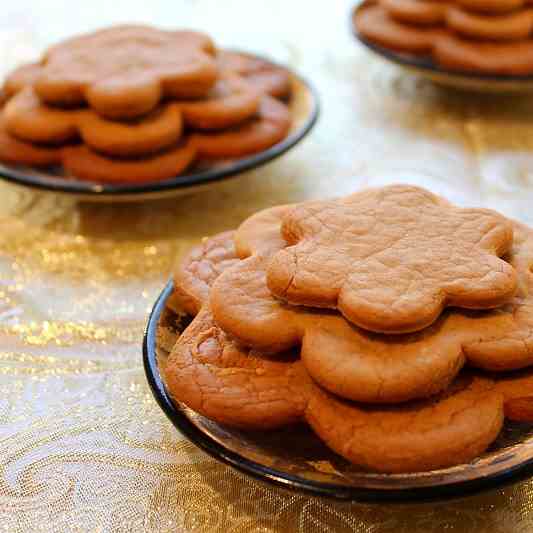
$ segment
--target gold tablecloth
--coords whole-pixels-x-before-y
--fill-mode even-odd
[[[145,381],[141,359],[141,335],[151,306],[171,272],[174,258],[205,235],[232,228],[254,211],[274,204],[347,193],[367,185],[401,181],[421,184],[461,204],[491,206],[523,221],[533,223],[533,100],[529,97],[483,97],[442,90],[378,61],[353,42],[347,25],[350,2],[210,0],[126,1],[93,0],[85,2],[15,0],[3,3],[0,18],[0,63],[4,70],[22,60],[33,58],[46,44],[72,33],[119,21],[136,21],[203,29],[212,33],[220,43],[267,54],[295,68],[314,82],[322,98],[322,115],[317,128],[300,146],[271,164],[191,196],[133,205],[87,205],[64,196],[43,194],[2,184],[0,193],[0,531],[12,533],[45,532],[187,532],[198,531],[257,532],[283,531],[430,532],[528,532],[533,530],[533,482],[529,482],[442,504],[377,505],[341,503],[285,492],[258,483],[214,461],[183,439],[157,407]]]

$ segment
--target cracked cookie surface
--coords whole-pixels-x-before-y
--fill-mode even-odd
[[[64,105],[77,105],[87,103],[100,114],[112,118],[128,118],[145,114],[155,107],[164,97],[183,98],[204,96],[215,83],[218,71],[214,55],[214,44],[208,36],[197,32],[185,31],[164,31],[149,26],[125,25],[101,30],[69,39],[50,48],[44,55],[40,63],[41,71],[34,76],[34,87],[39,97],[46,103]],[[16,85],[22,76],[19,70],[14,72],[15,81],[8,79],[7,84]]]
[[[511,266],[499,257],[508,252],[512,244],[513,234],[512,224],[496,212],[485,209],[466,209],[454,207],[435,195],[421,188],[399,185],[367,190],[338,200],[305,203],[289,212],[283,219],[281,233],[289,245],[274,255],[268,268],[268,287],[276,297],[295,305],[336,308],[352,323],[370,331],[386,333],[402,333],[420,330],[434,322],[446,306],[480,309],[497,307],[510,300],[516,289],[516,274]]]

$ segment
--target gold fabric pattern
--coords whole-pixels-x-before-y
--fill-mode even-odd
[[[130,2],[125,16],[124,3],[93,0],[75,17],[70,3],[17,0],[0,21],[0,66],[7,69],[19,61],[32,59],[45,45],[73,33],[128,18],[162,25],[177,24],[209,31],[223,45],[263,53],[292,66],[314,82],[322,98],[322,118],[311,136],[282,158],[242,176],[216,184],[199,194],[132,205],[89,205],[73,199],[0,183],[0,533],[57,532],[219,532],[238,533],[354,531],[358,533],[507,532],[522,533],[533,531],[533,482],[527,481],[479,495],[443,503],[384,505],[341,503],[289,492],[254,481],[211,459],[185,440],[165,417],[152,398],[142,368],[141,339],[148,312],[171,273],[174,259],[206,235],[233,228],[254,211],[271,205],[350,193],[364,186],[404,181],[422,185],[458,203],[496,208],[524,222],[533,223],[531,204],[533,179],[533,100],[529,97],[480,97],[443,90],[384,64],[353,43],[348,28],[349,1],[315,2],[272,0],[268,2],[163,1],[155,3]]]

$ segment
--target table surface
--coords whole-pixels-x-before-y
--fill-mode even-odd
[[[261,532],[275,531],[438,532],[444,531],[527,532],[533,530],[533,483],[525,483],[446,503],[395,505],[347,504],[282,492],[249,479],[212,460],[182,438],[156,406],[144,378],[141,357],[141,340],[148,311],[170,274],[176,257],[204,236],[234,227],[252,212],[271,205],[352,192],[364,186],[396,182],[420,184],[462,205],[492,207],[523,221],[533,223],[533,102],[531,98],[469,95],[441,89],[381,62],[352,41],[348,24],[351,2],[210,0],[93,0],[86,2],[21,0],[5,2],[0,17],[0,65],[3,70],[36,56],[48,44],[66,36],[116,22],[145,22],[168,26],[197,28],[210,32],[219,44],[261,52],[293,67],[313,81],[322,97],[322,116],[315,130],[301,145],[273,163],[190,196],[135,205],[92,205],[79,203],[68,197],[37,193],[1,183],[0,189],[0,532],[153,532],[200,531]]]

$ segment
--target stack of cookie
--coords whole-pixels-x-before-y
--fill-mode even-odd
[[[431,56],[440,65],[451,70],[492,74],[523,75],[533,74],[533,9],[529,0],[443,0],[369,0],[359,9],[355,16],[354,23],[360,35],[371,42],[393,50]]]
[[[6,101],[0,116],[0,161],[36,166],[63,165],[66,172],[78,178],[100,182],[121,182],[161,180],[179,175],[199,159],[231,159],[261,151],[277,143],[288,134],[291,120],[288,107],[282,100],[290,96],[290,79],[287,71],[268,62],[244,55],[217,51],[208,35],[189,31],[165,31],[143,26],[118,26],[68,40],[50,48],[38,63],[21,66],[7,77],[3,90]]]
[[[236,231],[216,235],[191,251],[178,266],[170,304],[175,311],[196,316],[173,347],[163,373],[172,397],[218,423],[246,429],[275,429],[304,419],[330,448],[362,468],[383,472],[406,472],[431,470],[468,462],[483,453],[499,434],[505,418],[533,422],[533,373],[527,370],[533,363],[533,230],[487,209],[461,209],[421,188],[399,185],[367,190],[340,199],[274,207],[250,217]]]

